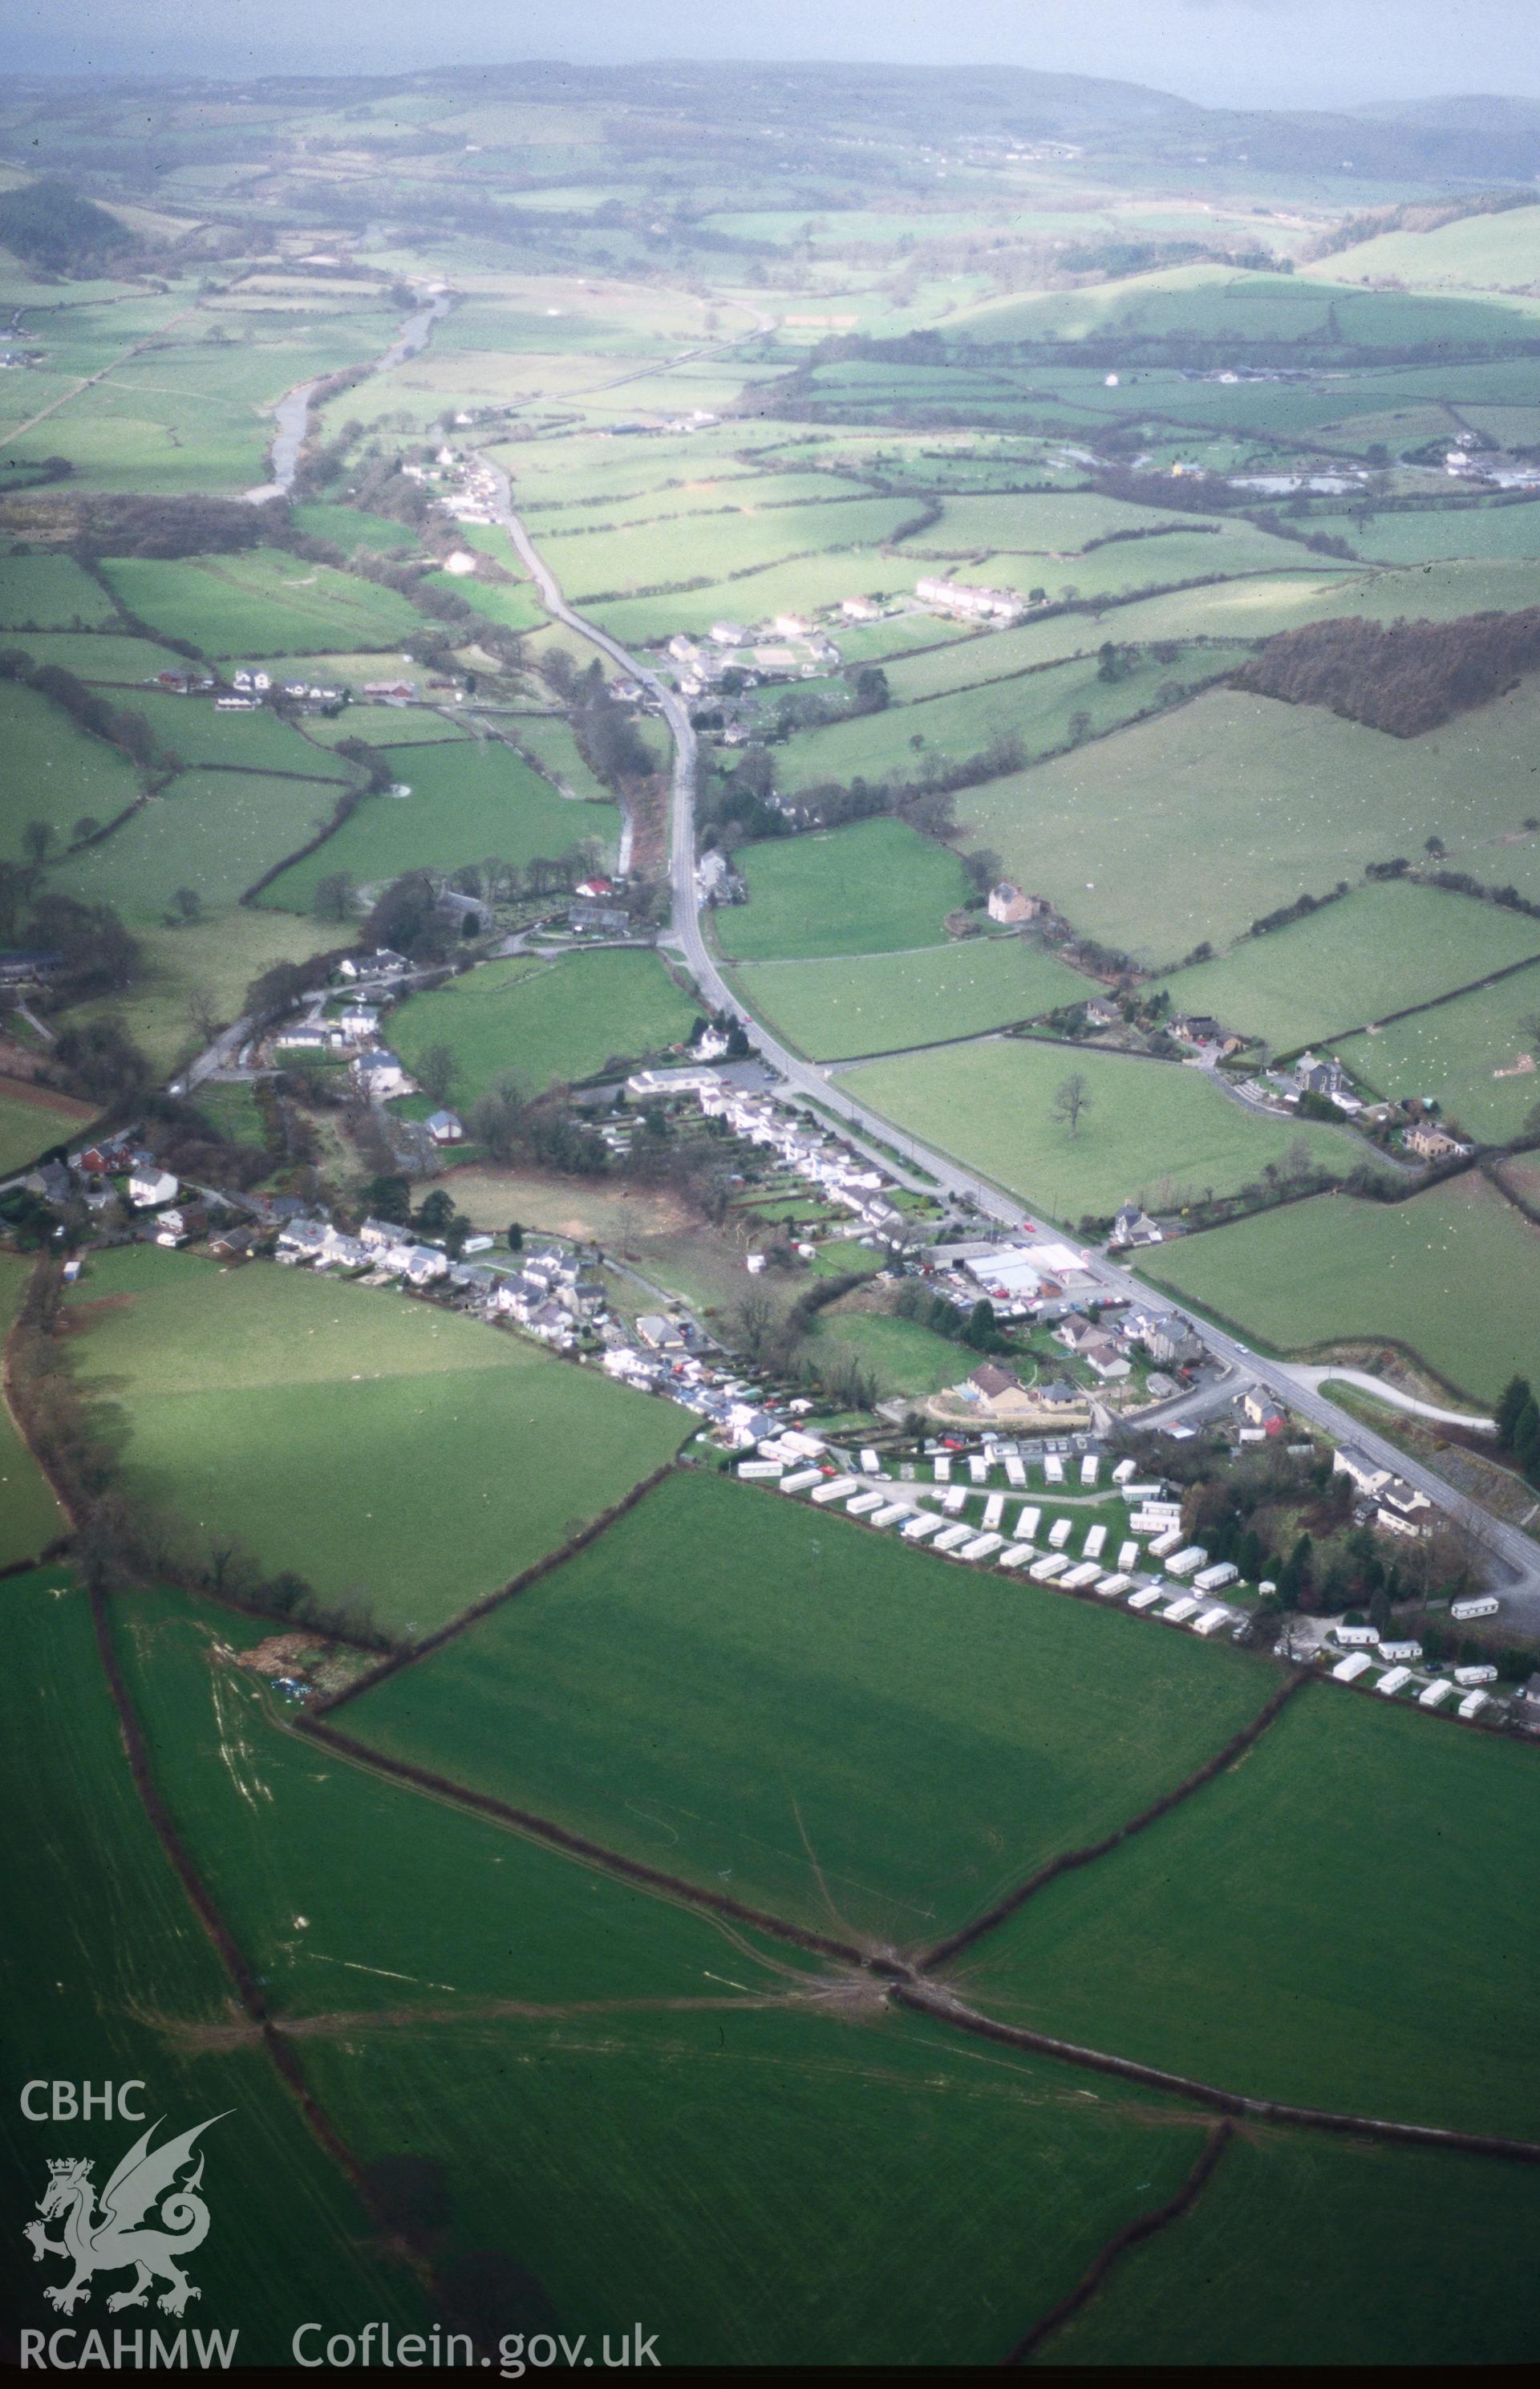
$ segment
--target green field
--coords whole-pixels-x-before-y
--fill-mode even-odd
[[[630,526],[541,534],[541,549],[567,595],[578,603],[705,580],[718,581],[795,556],[879,545],[917,513],[913,500],[829,493],[808,505],[764,505],[756,500],[750,484],[740,503],[742,511],[668,517]],[[764,618],[756,612],[741,619],[755,621]]]
[[[948,496],[939,520],[915,535],[907,544],[918,554],[964,556],[996,552],[1036,554],[1060,561],[1117,533],[1192,530],[1192,517],[1168,515],[1088,492],[1048,492],[1038,494]],[[1139,541],[1119,543],[1139,547]]]
[[[337,716],[312,716],[305,724],[305,737],[321,748],[334,748],[345,740],[359,739],[375,746],[404,747],[452,742],[466,735],[455,723],[434,711],[365,703],[350,703]],[[318,753],[316,768],[325,768],[326,756]]]
[[[408,1637],[425,1632],[511,1578],[664,1461],[682,1438],[685,1414],[587,1371],[562,1365],[534,1345],[388,1291],[362,1288],[263,1264],[226,1274],[203,1258],[138,1247],[94,1258],[77,1291],[85,1332],[73,1350],[100,1431],[121,1444],[130,1495],[175,1522],[196,1552],[219,1535],[239,1535],[268,1572],[295,1569],[325,1599],[365,1597],[384,1628]]]
[[[31,431],[10,437],[7,454],[19,465],[61,454],[70,462],[72,490],[234,495],[264,479],[272,426],[265,411],[287,388],[365,362],[385,347],[399,319],[392,309],[355,296],[340,308],[332,295],[313,292],[286,298],[201,295],[192,282],[174,289],[108,305],[73,305],[32,314],[31,325],[47,345],[52,387],[38,388],[43,377],[26,377],[27,399],[33,409],[58,396],[63,402]],[[54,376],[97,377],[77,389]],[[137,142],[146,137],[142,113],[131,128]]]
[[[1300,571],[1315,584],[1333,568],[1248,523],[1228,522],[1216,530],[1189,527],[1145,539],[1113,542],[1057,562],[1010,552],[989,556],[978,568],[977,577],[989,585],[1014,588],[1025,594],[1042,585],[1050,599],[1123,600],[1139,592],[1167,589],[1213,578],[1279,574],[1298,556]]]
[[[34,665],[59,664],[83,680],[137,693],[161,671],[185,669],[185,660],[172,650],[147,640],[105,632],[28,631],[5,637],[4,645],[19,646]],[[133,705],[134,697],[126,695],[118,701]]]
[[[716,1477],[681,1475],[668,1481],[587,1552],[426,1660],[364,1694],[337,1717],[356,1738],[564,1823],[605,1845],[846,1939],[921,1944],[984,1907],[1057,1848],[1096,1837],[1217,1748],[1263,1705],[1271,1670],[1229,1650],[1216,1654],[1023,1585],[946,1565],[831,1516]],[[1062,1697],[1069,1681],[1095,1681],[1096,1732]]]
[[[374,553],[414,550],[419,544],[417,532],[402,522],[346,505],[314,502],[292,505],[291,517],[296,528],[310,537],[329,542],[348,556],[362,548]]]
[[[750,627],[769,623],[779,612],[817,610],[853,596],[885,597],[910,591],[916,575],[913,560],[873,548],[821,550],[694,589],[648,597],[622,598],[592,607],[592,613],[605,630],[633,650],[680,632],[703,636],[714,622],[726,618]]]
[[[234,904],[261,875],[318,834],[330,819],[343,788],[338,780],[310,780],[228,770],[191,771],[182,773],[106,839],[63,862],[50,875],[53,886],[82,901],[115,903],[134,923],[159,921],[179,888],[193,888],[207,908]]]
[[[0,623],[11,632],[32,628],[63,630],[93,628],[113,620],[113,603],[92,575],[70,556],[48,553],[12,553],[0,554]]]
[[[880,953],[935,945],[947,914],[963,903],[968,888],[956,857],[906,824],[888,819],[873,819],[839,829],[755,844],[738,857],[750,890],[747,904],[719,909],[714,917],[719,947],[732,959],[746,961]]]
[[[1533,560],[1540,556],[1540,503],[1505,504],[1377,514],[1366,528],[1353,517],[1325,518],[1319,528],[1346,537],[1359,554],[1394,566],[1415,565],[1432,558],[1517,559]]]
[[[1231,1102],[1203,1075],[1181,1066],[1022,1039],[1003,1038],[865,1064],[845,1075],[841,1083],[899,1127],[978,1169],[997,1183],[1063,1220],[1108,1217],[1133,1197],[1165,1212],[1259,1179],[1302,1136],[1317,1165],[1344,1172],[1366,1156],[1363,1142],[1340,1130],[1266,1120]],[[1075,1136],[1051,1112],[1058,1090],[1072,1073],[1086,1080],[1089,1095]]]
[[[500,1825],[349,1763],[285,1730],[291,1705],[236,1658],[270,1632],[268,1624],[172,1592],[141,1594],[117,1609],[115,1640],[163,1792],[236,1937],[261,1972],[273,2007],[292,2017],[356,2010],[361,2020],[409,1999],[483,2022],[490,2003],[666,1999],[699,1986],[713,1964],[750,1963],[761,1990],[783,1990],[797,1954],[640,1890]],[[390,1849],[393,1897],[382,1902],[372,1854]]]
[[[411,1069],[434,1044],[450,1044],[462,1071],[453,1100],[469,1105],[503,1075],[512,1075],[532,1090],[592,1078],[613,1057],[636,1062],[686,1038],[698,1008],[678,990],[658,955],[647,951],[611,950],[572,954],[554,964],[525,955],[490,963],[438,990],[413,997],[391,1017],[392,1042]]]
[[[0,1401],[0,1566],[14,1566],[18,1562],[36,1556],[68,1530],[67,1522],[15,1424],[8,1405]],[[8,1338],[27,1289],[32,1265],[27,1258],[8,1254],[0,1256],[0,1343]]]
[[[681,2364],[999,2364],[1030,2321],[1063,2295],[1114,2229],[1171,2196],[1202,2143],[1191,2114],[895,2014],[868,2026],[842,2020],[839,1993],[827,2004],[651,2014],[642,2010],[317,2041],[306,2053],[324,2098],[366,2157],[393,2147],[408,2125],[413,2145],[447,2168],[458,2201],[451,2248],[508,2249],[544,2293],[536,2311],[558,2327],[622,2335],[640,2312],[657,2329],[659,2360]],[[700,1988],[753,1980],[742,1957],[729,1953]]]
[[[1199,941],[1228,942],[1259,916],[1308,892],[1319,896],[1371,861],[1419,856],[1430,835],[1444,838],[1455,865],[1493,882],[1513,879],[1524,849],[1494,848],[1487,841],[1518,833],[1535,804],[1531,763],[1540,715],[1540,679],[1533,675],[1511,695],[1414,740],[1396,739],[1319,709],[1224,690],[1012,777],[960,792],[956,811],[968,834],[1002,854],[1008,875],[1050,895],[1084,931],[1155,964],[1177,958]]]
[[[188,2270],[200,2293],[185,2321],[205,2329],[240,2328],[239,2356],[248,2363],[287,2364],[294,2327],[315,2315],[335,2330],[358,2331],[368,2318],[388,2318],[394,2330],[426,2329],[426,2304],[410,2275],[382,2253],[347,2178],[320,2147],[254,2034],[225,2036],[234,2011],[229,1983],[164,1853],[133,1783],[83,1594],[55,1568],[5,1585],[8,1662],[0,1692],[12,1902],[27,1931],[10,1936],[3,1968],[9,2032],[31,2077],[146,2082],[147,2116],[166,2118],[159,2139],[220,2115],[200,2144],[214,2224]],[[42,2293],[66,2278],[57,2258],[34,2267],[20,2236],[46,2185],[48,2161],[67,2153],[91,2159],[103,2184],[138,2132],[93,2116],[62,2128],[26,2121],[15,2098],[5,2102],[6,2306],[13,2329],[56,2329],[60,2319]],[[99,2303],[74,2326],[110,2325]],[[148,2319],[169,2336],[178,2328],[153,2309]]]
[[[105,824],[126,811],[137,798],[141,788],[135,770],[117,748],[95,737],[37,691],[15,682],[0,681],[0,738],[6,758],[6,800],[0,811],[0,855],[16,862],[27,853],[23,834],[32,822],[43,822],[52,830],[55,852],[70,841],[76,822],[85,816]]]
[[[986,2010],[1241,2092],[1343,2112],[1512,2136],[1540,2137],[1540,2085],[1511,2055],[1540,1982],[1540,1934],[1511,1858],[1540,1820],[1540,1776],[1524,1746],[1431,1725],[1426,1718],[1331,1687],[1312,1688],[1279,1717],[1241,1762],[1114,1853],[1057,1881],[965,1953],[968,1995]]]
[[[835,960],[758,964],[734,974],[746,1003],[780,1034],[814,1060],[878,1053],[967,1036],[1036,1016],[1094,993],[1093,984],[1020,936],[971,939],[931,950]]]
[[[851,1353],[877,1380],[879,1397],[929,1395],[959,1384],[975,1363],[972,1351],[915,1321],[869,1310],[832,1308],[820,1316],[814,1339],[818,1362],[825,1366],[839,1353]],[[871,1258],[857,1246],[861,1260]]]
[[[131,557],[103,567],[122,605],[158,632],[193,642],[205,656],[239,658],[259,654],[300,655],[352,646],[362,650],[392,648],[419,626],[417,611],[396,592],[324,566],[310,564],[277,550],[260,549],[170,562]]]
[[[544,718],[522,716],[511,729],[512,742],[564,793],[587,801],[611,802],[610,791],[595,774],[579,749],[571,723],[560,715]]]
[[[1346,350],[1437,342],[1483,349],[1532,337],[1534,313],[1524,302],[1420,297],[1410,293],[1360,290],[1337,281],[1244,272],[1205,262],[1172,267],[1084,290],[1010,296],[960,313],[948,326],[948,337],[966,343],[1065,342],[1109,336],[1129,340],[1199,338],[1240,343],[1335,339]],[[1332,277],[1342,270],[1342,259],[1331,260]]]
[[[1195,2210],[1147,2245],[1129,2252],[1086,2309],[1042,2346],[1040,2361],[1054,2366],[1458,2368],[1527,2362],[1540,2324],[1527,2255],[1539,2221],[1534,2169],[1425,2151],[1249,2129],[1231,2142]],[[1259,2250],[1309,2247],[1308,2295],[1291,2266],[1258,2262]]]
[[[1395,275],[1415,287],[1438,288],[1498,289],[1533,287],[1536,238],[1540,232],[1540,209],[1521,208],[1465,217],[1425,233],[1389,232],[1337,253],[1330,262],[1330,277],[1346,280]]]
[[[107,1016],[121,1018],[153,1063],[166,1075],[201,1048],[204,1040],[193,1016],[195,1000],[209,996],[222,1023],[239,1017],[250,982],[276,961],[300,961],[348,945],[351,933],[337,924],[237,906],[206,915],[198,924],[172,928],[135,922],[134,932],[141,952],[138,974],[128,994],[99,997],[72,1010],[70,1018]]]
[[[95,1117],[95,1106],[80,1103],[18,1080],[0,1080],[0,1174],[9,1174],[60,1143],[72,1140],[80,1128]]]
[[[368,888],[419,867],[449,873],[492,857],[523,866],[538,856],[557,857],[589,837],[597,838],[611,854],[619,831],[617,807],[565,801],[530,766],[500,743],[445,740],[388,753],[412,795],[404,800],[385,795],[364,798],[334,836],[264,890],[263,902],[286,911],[309,911],[319,879],[342,870]]]
[[[1357,1080],[1384,1097],[1436,1097],[1447,1119],[1481,1141],[1501,1142],[1518,1135],[1540,1094],[1540,1082],[1525,1061],[1540,1062],[1535,1020],[1540,1012],[1540,974],[1526,968],[1491,987],[1464,995],[1373,1033],[1343,1041],[1340,1056]]]
[[[1205,1013],[1280,1052],[1329,1039],[1439,996],[1540,952],[1540,926],[1524,916],[1434,888],[1393,882],[1366,888],[1280,929],[1240,942],[1226,957],[1178,972],[1165,983],[1174,1011]]]
[[[1103,735],[1139,714],[1159,709],[1162,691],[1215,679],[1244,661],[1246,649],[1191,646],[1175,665],[1143,656],[1113,682],[1104,681],[1093,658],[1066,659],[1055,669],[1032,671],[842,721],[792,736],[778,752],[777,785],[788,794],[830,780],[847,782],[858,776],[912,784],[932,762],[973,759],[999,738],[1019,738],[1023,761],[1032,762],[1092,735]],[[968,641],[981,672],[988,658]]]
[[[1307,1350],[1352,1339],[1379,1338],[1407,1347],[1457,1391],[1486,1400],[1495,1397],[1511,1373],[1526,1370],[1540,1336],[1540,1275],[1535,1271],[1536,1233],[1479,1174],[1470,1173],[1392,1207],[1326,1195],[1167,1246],[1145,1262],[1149,1275],[1283,1350]]]

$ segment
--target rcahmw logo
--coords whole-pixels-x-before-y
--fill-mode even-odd
[[[204,2154],[194,2146],[219,2114],[152,2146],[163,2117],[152,2122],[122,2156],[99,2192],[91,2178],[95,2159],[73,2155],[51,2157],[38,2219],[23,2227],[36,2263],[57,2257],[72,2268],[67,2279],[46,2284],[43,2295],[65,2316],[91,2296],[95,2277],[132,2271],[133,2280],[106,2298],[108,2312],[146,2306],[152,2283],[164,2283],[156,2302],[162,2312],[178,2318],[200,2293],[183,2269],[185,2259],[207,2238],[210,2218],[203,2188]],[[96,2086],[38,2080],[26,2083],[20,2097],[21,2111],[31,2122],[88,2120],[94,2113],[142,2122],[146,2110],[130,2102],[130,2094],[144,2092],[143,2082]],[[47,2359],[63,2367],[113,2360],[95,2347],[101,2335],[91,2332],[79,2357],[52,2343],[75,2341],[74,2332],[54,2332]],[[228,2363],[234,2355],[235,2335],[210,2333],[197,2360]],[[157,2332],[150,2362],[185,2363],[185,2332],[167,2344]],[[44,2360],[44,2332],[25,2332],[24,2360]],[[57,2220],[59,2235],[51,2238],[47,2225]]]

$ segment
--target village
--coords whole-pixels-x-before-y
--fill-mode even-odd
[[[1540,1675],[1498,1687],[1498,1667],[1486,1656],[1434,1657],[1391,1619],[1285,1614],[1277,1581],[1193,1537],[1184,1525],[1183,1468],[1150,1456],[1203,1443],[1219,1472],[1272,1451],[1343,1485],[1354,1527],[1385,1545],[1418,1546],[1438,1527],[1429,1495],[1351,1445],[1331,1446],[1216,1356],[1187,1316],[1157,1302],[1109,1298],[1093,1253],[1047,1228],[998,1231],[937,1209],[919,1215],[897,1180],[755,1069],[745,1079],[720,1061],[721,1033],[712,1030],[683,1067],[638,1069],[625,1084],[630,1105],[697,1115],[850,1222],[847,1231],[879,1258],[883,1281],[915,1284],[964,1322],[986,1313],[997,1351],[974,1354],[960,1337],[957,1380],[928,1399],[880,1401],[863,1429],[825,1398],[760,1377],[680,1301],[638,1309],[624,1265],[599,1245],[552,1237],[510,1248],[489,1234],[445,1235],[451,1199],[432,1194],[415,1221],[364,1216],[350,1223],[296,1199],[181,1183],[132,1130],[77,1147],[27,1173],[19,1185],[62,1218],[83,1207],[89,1226],[68,1238],[67,1283],[89,1276],[95,1241],[201,1246],[221,1266],[300,1268],[453,1308],[687,1412],[699,1423],[686,1456],[967,1565],[986,1568],[1198,1634],[1257,1642],[1339,1684],[1470,1723],[1540,1731]],[[380,952],[345,964],[321,1028],[279,1031],[275,1051],[316,1033],[351,1044],[354,1081],[374,1106],[413,1084],[397,1056],[375,1042],[391,990],[409,971],[401,957]],[[1480,1586],[1443,1604],[1453,1628],[1497,1617],[1500,1597]],[[1129,1252],[1160,1232],[1132,1203],[1119,1212],[1108,1250]],[[465,1129],[447,1110],[426,1122],[430,1139],[452,1146]],[[817,1230],[793,1247],[804,1267],[820,1254]],[[770,1266],[763,1248],[743,1256],[750,1280]]]

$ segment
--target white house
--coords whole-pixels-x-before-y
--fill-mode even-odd
[[[1007,623],[1020,620],[1026,610],[1025,603],[1017,593],[952,582],[939,577],[926,577],[917,581],[915,593],[922,604],[940,607],[967,619]]]
[[[413,1083],[399,1056],[388,1049],[376,1047],[355,1057],[350,1067],[354,1080],[372,1102],[380,1102],[410,1091]]]
[[[436,1145],[444,1146],[463,1141],[465,1133],[463,1122],[455,1113],[446,1108],[440,1108],[430,1115],[426,1123],[428,1134]]]
[[[132,1169],[129,1179],[129,1200],[136,1207],[154,1207],[172,1201],[178,1194],[179,1182],[175,1176],[151,1164],[138,1164]]]
[[[338,965],[338,975],[347,980],[396,977],[410,968],[405,957],[390,949],[376,949],[369,955],[347,955]]]

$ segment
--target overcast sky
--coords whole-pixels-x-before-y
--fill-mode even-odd
[[[1020,65],[1141,82],[1202,101],[1241,106],[1317,107],[1472,92],[1540,96],[1540,0],[774,0],[773,6],[707,6],[699,0],[0,0],[0,36],[9,66],[21,72],[245,74],[276,70],[378,72],[413,67],[537,58],[610,61],[650,57],[825,58]]]

